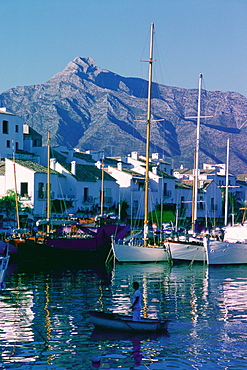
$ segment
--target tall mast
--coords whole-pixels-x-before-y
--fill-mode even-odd
[[[20,219],[19,215],[18,200],[17,186],[16,171],[15,153],[14,143],[13,141],[12,145],[13,143],[13,159],[14,175],[15,192],[15,200],[16,212],[17,224],[17,228],[20,229]]]
[[[50,225],[51,211],[50,200],[51,202],[50,195],[51,197],[50,190],[50,131],[48,131],[48,135],[47,148],[48,146],[47,155],[47,217],[48,221],[47,226],[47,233],[51,232],[50,231]]]
[[[100,200],[101,210],[100,215],[103,216],[104,212],[104,152],[102,156],[101,170],[102,174],[101,187],[101,195]]]
[[[227,226],[228,216],[228,199],[229,181],[229,137],[227,140],[227,151],[226,168],[226,180],[225,197],[225,214],[224,225]]]
[[[192,226],[194,232],[195,230],[195,226],[194,228],[195,222],[194,214],[195,208],[195,172],[194,174],[193,182],[192,191]],[[195,170],[195,149],[194,151],[194,172]]]
[[[198,162],[199,154],[199,148],[200,128],[200,121],[201,117],[200,113],[201,109],[201,98],[202,78],[202,73],[200,73],[199,77],[198,96],[198,104],[197,123],[197,130],[196,141],[195,160],[195,171],[194,194],[194,222],[193,229],[194,227],[194,232],[196,231],[195,228],[197,220],[197,210],[198,190],[198,178],[199,160]]]
[[[150,45],[149,69],[149,73],[148,94],[148,100],[147,121],[146,142],[146,163],[145,184],[145,192],[144,213],[144,246],[148,245],[147,244],[148,228],[148,214],[149,182],[149,166],[150,144],[150,137],[151,115],[151,105],[152,83],[152,75],[153,53],[153,41],[154,29],[154,25],[155,24],[151,23]]]

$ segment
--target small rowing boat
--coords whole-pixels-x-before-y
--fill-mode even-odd
[[[92,322],[96,328],[104,329],[108,329],[120,331],[124,331],[147,332],[153,332],[166,331],[168,326],[168,320],[163,320],[142,318],[140,321],[133,321],[131,316],[127,316],[114,313],[108,313],[96,311],[88,311]]]

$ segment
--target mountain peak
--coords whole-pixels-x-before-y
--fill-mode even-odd
[[[76,70],[80,73],[82,73],[88,76],[89,77],[95,77],[103,70],[95,63],[94,59],[87,57],[76,57],[73,61],[69,63],[65,69],[65,71],[68,70]]]
[[[55,80],[70,76],[73,74],[77,75],[84,79],[91,80],[95,80],[95,79],[100,73],[104,72],[108,72],[107,70],[103,70],[95,63],[94,59],[87,57],[81,57],[77,56],[77,57],[72,60],[72,61],[68,63],[64,70],[58,73],[51,78],[50,81],[54,82],[54,79]]]

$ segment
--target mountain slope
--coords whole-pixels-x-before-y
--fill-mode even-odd
[[[104,150],[106,155],[125,155],[134,150],[141,154],[145,154],[145,123],[147,104],[147,81],[136,78],[125,78],[106,70],[99,68],[92,59],[76,57],[63,71],[58,73],[45,83],[37,85],[12,88],[0,95],[0,105],[19,115],[32,127],[47,138],[47,130],[51,130],[52,145],[65,145],[69,147],[76,147],[82,150]],[[202,115],[212,115],[213,118],[201,119],[200,152],[200,162],[225,162],[226,156],[226,140],[230,137],[230,168],[233,173],[240,173],[247,172],[247,152],[245,143],[247,138],[247,98],[237,93],[216,91],[202,91]],[[192,167],[196,135],[196,119],[186,118],[197,115],[197,89],[184,89],[157,84],[153,84],[152,114],[153,118],[151,137],[151,152],[159,152],[169,161],[173,161],[173,166],[183,165]]]

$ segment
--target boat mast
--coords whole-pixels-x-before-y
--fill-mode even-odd
[[[225,212],[224,225],[227,226],[228,216],[228,201],[229,183],[229,137],[227,140],[227,152],[226,169],[226,180],[225,197]]]
[[[51,213],[50,198],[51,194],[50,193],[50,131],[48,131],[48,138],[47,145],[48,149],[47,156],[47,193],[47,221],[48,219],[47,228],[47,235],[50,231],[50,223]]]
[[[201,99],[202,79],[202,74],[201,72],[199,76],[198,95],[198,104],[197,123],[197,131],[196,140],[195,159],[195,172],[194,177],[195,175],[194,190],[194,216],[193,231],[196,232],[197,212],[198,189],[198,179],[199,159],[198,161],[199,155],[199,148],[200,128],[200,121],[201,117],[200,113],[201,109]]]
[[[101,190],[101,195],[100,199],[101,209],[100,215],[103,216],[104,210],[104,152],[102,156],[102,161],[101,165],[102,173]]]
[[[13,144],[13,159],[14,175],[15,192],[15,200],[16,212],[17,224],[17,228],[20,229],[20,219],[19,215],[18,200],[17,186],[16,171],[16,167],[15,156],[14,141]]]
[[[149,72],[148,95],[148,106],[147,115],[146,148],[146,162],[145,185],[145,191],[144,214],[144,248],[147,244],[148,228],[148,215],[149,183],[149,166],[150,144],[150,137],[151,115],[151,104],[152,82],[152,75],[153,53],[153,43],[154,27],[154,23],[151,23],[150,46],[149,68]]]

